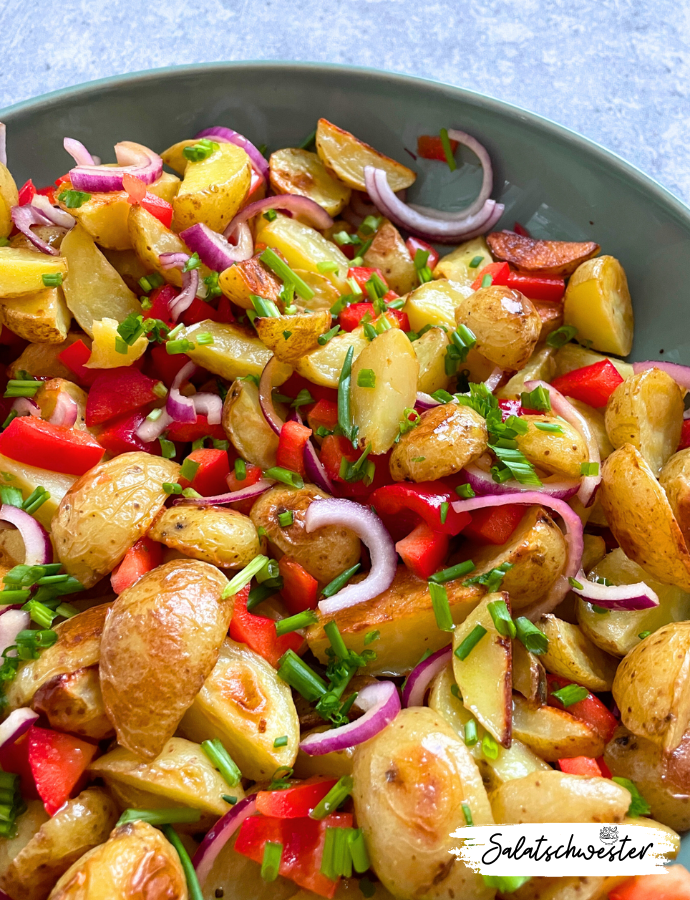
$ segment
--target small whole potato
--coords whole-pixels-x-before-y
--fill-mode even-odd
[[[518,291],[507,287],[492,285],[478,290],[463,300],[456,309],[456,323],[466,325],[477,337],[476,350],[496,365],[508,369],[520,369],[527,363],[538,341],[541,329],[541,318],[534,304]]]
[[[242,568],[260,553],[260,543],[256,529],[250,518],[234,510],[210,506],[179,505],[166,509],[149,531],[149,537],[189,557],[205,561],[221,568]]]
[[[270,468],[276,465],[276,455],[278,444],[278,438],[268,424],[260,408],[258,387],[252,381],[237,379],[233,383],[225,398],[222,415],[222,423],[224,430],[243,459],[263,469]]]
[[[364,257],[364,266],[379,268],[390,288],[402,296],[413,290],[418,284],[417,271],[409,251],[397,228],[388,221],[384,221],[377,230],[372,242]]]
[[[529,429],[526,434],[518,434],[515,439],[519,448],[529,461],[548,472],[571,478],[579,478],[581,474],[581,465],[589,459],[586,443],[580,432],[567,422],[551,415],[523,415],[520,420],[527,424]],[[539,425],[560,426],[560,432],[542,430]]]
[[[177,463],[141,451],[122,454],[91,469],[77,480],[64,496],[52,521],[52,535],[58,557],[67,572],[77,578],[87,588],[92,586],[119,563],[133,544],[145,535],[168,496],[161,485],[178,481],[180,467]]]
[[[659,481],[665,492],[676,520],[680,528],[686,543],[690,548],[690,447],[672,455],[663,468],[659,476]]]
[[[258,498],[251,510],[251,518],[256,528],[264,527],[272,551],[279,557],[285,554],[299,563],[315,578],[323,584],[327,584],[342,572],[356,564],[360,560],[361,547],[359,538],[349,530],[338,526],[328,526],[307,534],[305,527],[306,511],[311,503],[329,496],[315,486],[307,484],[300,490],[281,485],[273,488]],[[282,527],[278,518],[280,514],[291,510],[294,514],[292,525]]]
[[[485,419],[472,408],[454,403],[450,403],[427,410],[422,414],[416,427],[402,436],[390,456],[390,471],[394,481],[411,480],[417,482],[434,480],[458,472],[469,463],[479,458],[487,449],[487,432]]]

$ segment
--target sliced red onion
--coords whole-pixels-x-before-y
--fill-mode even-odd
[[[442,648],[417,665],[408,677],[403,688],[402,701],[405,708],[417,706],[423,706],[426,692],[431,682],[436,676],[452,660],[452,646]]]
[[[257,498],[274,486],[275,482],[271,480],[263,479],[259,479],[256,483],[232,492],[210,497],[196,498],[182,498],[174,500],[172,505],[186,504],[190,504],[198,506],[220,506]]]
[[[16,637],[20,632],[29,628],[31,620],[29,612],[13,608],[6,611],[0,617],[0,654],[4,653],[8,648],[13,646],[16,642]]]
[[[161,157],[148,148],[133,142],[125,141],[114,145],[118,166],[79,165],[71,170],[69,174],[74,189],[87,192],[110,192],[123,190],[123,176],[127,173],[137,177],[146,184],[152,184],[162,175],[163,165]]]
[[[427,240],[445,243],[456,243],[485,233],[491,229],[502,216],[504,205],[487,199],[480,210],[468,218],[465,214],[448,214],[424,215],[406,204],[395,194],[388,183],[386,171],[369,166],[365,166],[364,173],[368,192],[380,212],[411,233]]]
[[[178,267],[182,272],[182,291],[175,299],[170,309],[170,314],[174,321],[184,312],[188,309],[196,297],[200,282],[198,267],[184,272],[184,267],[190,258],[188,254],[181,252],[172,252],[159,255],[159,260],[163,269],[168,270]]]
[[[78,414],[78,406],[75,400],[63,391],[59,391],[58,395],[53,413],[48,421],[52,424],[69,428],[73,427],[77,420]]]
[[[423,392],[418,392],[416,396],[415,407],[425,411],[440,405],[441,403],[428,394]]]
[[[21,397],[14,400],[11,408],[20,417],[28,415],[41,418],[41,412],[39,406],[32,400],[29,398]]]
[[[98,164],[96,160],[84,145],[78,140],[66,137],[63,141],[64,148],[67,152],[74,160],[77,166],[92,166]]]
[[[41,239],[31,230],[31,226],[40,225],[49,225],[53,224],[49,218],[36,207],[30,204],[12,207],[11,212],[11,218],[16,228],[29,239],[34,246],[39,250],[47,254],[57,256],[59,251]]]
[[[206,415],[209,425],[218,425],[221,421],[223,402],[219,396],[210,392],[198,392],[191,397],[196,415]]]
[[[490,473],[471,463],[464,469],[469,484],[477,496],[493,496],[517,492],[535,492],[535,487],[522,485],[514,479],[501,483],[496,483]],[[546,479],[537,491],[557,499],[566,500],[578,493],[581,485],[581,481],[559,481]]]
[[[198,253],[200,260],[213,271],[221,272],[230,267],[236,262],[245,261],[253,256],[253,238],[249,226],[245,223],[241,223],[237,229],[237,244],[230,244],[227,238],[213,231],[206,225],[202,223],[197,223],[180,233],[181,238],[193,252]]]
[[[503,371],[500,367],[495,367],[489,376],[484,383],[488,390],[493,393],[493,392],[500,383],[503,376]]]
[[[221,818],[216,823],[206,835],[196,852],[192,860],[199,881],[202,887],[209,874],[217,857],[239,828],[244,820],[254,813],[256,808],[256,794],[241,800]]]
[[[272,399],[273,379],[273,375],[278,362],[276,357],[273,355],[264,368],[259,384],[259,400],[262,412],[267,423],[276,435],[280,435],[284,422],[280,419],[275,410]]]
[[[379,517],[368,508],[350,500],[329,498],[314,500],[308,507],[305,518],[305,528],[308,533],[329,525],[344,527],[358,535],[368,549],[371,557],[371,569],[365,579],[358,583],[347,585],[331,597],[320,601],[319,609],[325,616],[371,599],[389,588],[393,581],[397,567],[397,555],[393,540]]]
[[[360,744],[374,737],[395,719],[401,708],[401,702],[396,685],[388,680],[365,686],[357,695],[357,706],[365,711],[364,715],[358,719],[343,726],[328,731],[309,734],[300,744],[300,749],[310,756],[318,756],[347,749]]]
[[[173,381],[166,403],[166,410],[171,419],[177,422],[191,424],[196,423],[197,415],[193,398],[184,396],[180,392],[180,387],[185,380],[189,380],[196,371],[196,364],[190,361],[178,372]]]
[[[322,490],[330,494],[335,493],[335,488],[332,482],[319,458],[310,438],[305,445],[304,449],[303,458],[307,479]]]
[[[548,391],[553,412],[563,418],[579,432],[586,443],[590,463],[596,463],[599,473],[594,476],[585,476],[581,479],[581,483],[577,495],[579,500],[585,507],[589,506],[601,481],[601,460],[599,448],[594,432],[585,418],[561,393],[546,382],[538,380],[525,382],[525,391],[529,392],[538,387],[542,387]]]
[[[575,581],[582,585],[582,589],[571,585],[571,590],[587,601],[607,609],[633,611],[653,608],[659,605],[659,599],[657,595],[649,586],[642,582],[633,584],[617,585],[604,585],[589,581],[581,568],[575,576]]]
[[[4,123],[0,122],[0,164],[7,166],[6,139],[6,127]]]
[[[76,223],[76,219],[69,213],[52,205],[47,196],[39,194],[35,194],[31,201],[31,205],[37,208],[53,224],[70,230]]]
[[[483,179],[479,194],[475,200],[466,208],[459,212],[450,214],[419,206],[412,206],[412,208],[425,215],[449,221],[456,221],[471,217],[482,209],[490,196],[493,186],[493,175],[491,159],[489,154],[485,147],[469,134],[455,129],[448,129],[447,133],[450,140],[456,141],[460,144],[468,147],[478,158],[483,170]]]
[[[53,547],[47,531],[38,521],[25,511],[9,504],[1,504],[0,509],[0,521],[6,521],[17,527],[25,545],[25,564],[29,566],[51,564],[53,560]]]
[[[665,372],[675,380],[678,385],[686,390],[690,390],[690,367],[679,364],[662,361],[643,361],[632,363],[633,369],[635,374],[654,368],[660,369]]]
[[[250,158],[253,167],[268,183],[270,171],[268,162],[258,148],[254,145],[245,137],[239,133],[231,129],[221,126],[214,126],[203,130],[194,137],[198,138],[209,137],[214,137],[222,142],[232,143],[244,150]]]
[[[140,424],[135,433],[137,437],[145,443],[149,443],[159,438],[168,427],[171,424],[176,421],[164,408],[160,415],[154,420],[147,418]]]
[[[20,708],[12,711],[2,724],[0,724],[0,748],[14,744],[36,721],[39,717],[37,713],[28,708]]]
[[[319,204],[309,198],[298,195],[284,194],[269,197],[247,205],[230,222],[224,233],[225,238],[231,236],[239,224],[243,223],[268,209],[287,210],[308,220],[309,224],[320,230],[325,230],[333,225],[333,219]]]

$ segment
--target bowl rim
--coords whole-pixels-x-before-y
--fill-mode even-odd
[[[630,181],[640,190],[652,194],[656,200],[690,229],[690,207],[657,180],[612,150],[568,127],[539,114],[484,93],[416,75],[347,64],[284,60],[240,60],[236,61],[217,61],[160,67],[110,76],[57,89],[0,109],[0,122],[19,114],[38,110],[64,98],[110,89],[136,82],[144,84],[170,76],[184,76],[216,70],[222,72],[241,69],[290,70],[318,75],[319,71],[365,76],[381,82],[398,82],[402,88],[407,84],[421,85],[430,90],[450,93],[466,104],[486,108],[497,114],[520,120],[562,142],[569,144]]]

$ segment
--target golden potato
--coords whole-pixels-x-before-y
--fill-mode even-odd
[[[306,484],[301,490],[278,485],[258,498],[251,509],[251,518],[256,528],[264,527],[272,553],[278,557],[286,554],[305,568],[310,574],[324,585],[333,580],[337,575],[356,564],[360,558],[361,547],[359,538],[352,532],[339,526],[326,526],[308,534],[305,529],[306,512],[311,503],[329,496],[315,486]],[[286,527],[281,526],[277,516],[288,510],[293,510],[294,516],[292,524]]]
[[[341,751],[337,751],[319,756],[311,756],[299,749],[294,765],[294,773],[297,778],[308,778],[314,776],[339,778],[345,775],[352,775],[354,757],[357,747],[352,747]],[[311,729],[301,735],[304,739],[309,734],[314,734],[329,730],[329,726],[324,724]]]
[[[364,347],[352,366],[351,399],[353,420],[358,429],[358,439],[361,450],[370,445],[372,454],[384,454],[391,448],[400,434],[400,425],[405,419],[405,410],[413,410],[416,400],[419,366],[413,347],[405,333],[398,329],[391,329],[384,332]]]
[[[665,493],[639,451],[629,443],[608,456],[602,468],[602,481],[598,494],[605,516],[616,539],[626,555],[662,582],[669,583],[690,591],[690,554]]]
[[[594,349],[627,357],[632,347],[634,322],[632,304],[626,276],[620,262],[612,256],[603,256],[582,263],[569,280],[564,300],[564,323],[578,328],[578,340],[585,342],[589,341]]]
[[[535,706],[518,695],[513,695],[513,735],[531,749],[544,760],[554,762],[562,758],[570,758],[578,756],[591,756],[596,758],[602,754],[605,742],[601,736],[588,725],[577,719],[566,711],[548,706]]]
[[[101,740],[113,737],[115,732],[105,710],[100,686],[98,666],[93,665],[56,675],[41,684],[36,691],[31,702],[32,709],[45,715],[52,728],[94,740]]]
[[[53,248],[59,250],[66,231],[64,227],[53,225],[40,225],[32,227],[32,230],[36,236]],[[22,233],[18,231],[10,240],[9,246],[14,249],[29,250],[34,253],[40,253],[33,243]]]
[[[659,475],[659,481],[666,494],[674,516],[681,530],[686,544],[690,547],[690,447],[673,454],[667,461]]]
[[[525,382],[533,380],[541,380],[549,382],[553,379],[556,370],[555,359],[556,349],[546,345],[536,350],[525,366],[513,375],[506,383],[494,392],[497,397],[503,399],[520,399],[520,395],[525,389]]]
[[[445,370],[445,363],[446,351],[450,341],[445,331],[439,327],[432,327],[417,339],[413,341],[412,346],[419,364],[419,374],[417,386],[417,391],[431,394],[440,389],[448,389],[450,379]]]
[[[251,463],[265,469],[275,466],[278,438],[267,423],[260,406],[258,388],[252,381],[238,379],[233,382],[226,396],[223,407],[222,420],[223,428],[242,458]]]
[[[119,335],[118,329],[119,323],[117,319],[105,317],[101,319],[94,319],[90,326],[93,339],[91,354],[85,365],[87,368],[100,369],[118,368],[131,365],[139,359],[144,354],[148,347],[148,340],[144,334],[140,335],[131,345],[127,344],[125,353],[119,352],[117,343]]]
[[[186,879],[177,853],[158,829],[144,822],[139,821],[117,827],[106,842],[86,853],[71,866],[60,879],[51,893],[48,900],[133,900],[133,890],[137,890],[142,898],[174,898],[178,900],[188,900]]]
[[[279,303],[279,295],[282,289],[282,283],[277,277],[260,259],[259,254],[247,260],[238,262],[221,272],[219,278],[219,286],[223,292],[232,302],[245,309],[253,309],[251,295],[258,295],[275,303]]]
[[[600,535],[584,534],[584,546],[582,560],[582,568],[587,574],[605,558],[606,554],[606,542]]]
[[[586,443],[579,431],[570,424],[554,415],[523,415],[521,419],[528,427],[527,433],[517,435],[516,440],[518,447],[530,462],[548,472],[573,479],[579,478],[581,474],[581,464],[590,460]],[[543,424],[549,427],[560,426],[560,433],[542,430]]]
[[[336,263],[337,267],[336,272],[322,273],[343,293],[348,293],[349,289],[346,281],[349,261],[339,248],[315,229],[293,218],[278,213],[275,219],[270,223],[260,215],[256,224],[257,231],[256,240],[280,252],[293,270],[305,270],[319,275],[318,263],[323,262]]]
[[[337,388],[343,365],[349,348],[353,346],[353,359],[356,360],[362,351],[370,344],[365,334],[363,326],[358,326],[351,332],[340,332],[323,346],[311,352],[295,363],[296,371],[301,375],[317,385],[326,387]],[[394,327],[398,328],[397,319]],[[387,316],[389,322],[393,317]]]
[[[576,343],[570,342],[557,350],[554,356],[556,367],[556,375],[560,376],[576,369],[595,364],[607,359],[612,363],[624,380],[633,376],[634,372],[632,365],[617,358],[596,353]]]
[[[392,190],[396,192],[404,189],[413,184],[416,178],[416,173],[405,166],[379,152],[350,133],[342,129],[322,117],[317,123],[316,136],[316,149],[326,168],[333,171],[340,180],[350,187],[365,192],[364,167],[369,166],[385,170]]]
[[[593,242],[574,242],[539,240],[512,232],[502,231],[489,234],[486,238],[490,250],[495,259],[507,261],[522,271],[537,275],[566,276],[572,275],[580,264],[599,253],[599,246]]]
[[[0,238],[7,238],[13,229],[13,222],[11,216],[11,208],[18,205],[18,192],[16,184],[10,172],[4,164],[0,162]]]
[[[663,626],[632,649],[622,661],[617,669],[612,689],[614,698],[621,712],[621,721],[630,731],[659,745],[667,755],[677,748],[690,724],[690,622],[676,622]]]
[[[49,820],[42,801],[27,799],[26,804],[26,810],[16,818],[16,835],[12,838],[7,838],[0,840],[0,888],[2,885],[3,874],[11,867],[13,861],[36,835],[43,824]]]
[[[308,299],[297,297],[295,299],[297,308],[315,311],[331,309],[341,295],[340,290],[323,274],[296,268],[295,272],[314,292],[314,296]]]
[[[454,402],[438,406],[424,412],[415,428],[403,435],[391,454],[390,471],[395,482],[409,479],[416,482],[438,479],[460,471],[464,466],[480,457],[487,450],[487,433],[485,419],[472,408]]]
[[[37,293],[16,298],[7,298],[0,305],[0,321],[16,334],[24,339],[38,343],[62,343],[66,338],[71,322],[71,314],[65,302],[64,295],[61,287],[45,288]]]
[[[546,614],[539,619],[537,625],[546,634],[548,641],[547,651],[540,658],[547,671],[583,685],[591,691],[598,692],[611,690],[616,669],[616,662],[591,642],[577,626],[558,618],[552,614]]]
[[[365,266],[376,268],[380,269],[389,287],[401,296],[413,290],[417,285],[419,280],[415,266],[409,251],[397,228],[393,224],[386,220],[379,227],[374,237],[371,245],[363,257]]]
[[[547,691],[547,682],[545,669],[540,657],[528,651],[519,639],[512,639],[512,681],[513,689],[519,693],[527,700],[542,704],[546,703]]]
[[[250,188],[252,169],[249,157],[243,149],[231,143],[220,143],[207,158],[196,161],[189,161],[185,167],[183,180],[173,201],[173,229],[179,232],[198,222],[205,224],[215,232],[223,232],[242,205]]]
[[[42,382],[41,386],[34,396],[34,402],[40,407],[42,419],[49,420],[53,415],[60,396],[65,395],[77,404],[77,417],[74,427],[78,430],[87,430],[85,424],[85,411],[88,393],[72,382],[61,378],[53,378]]]
[[[241,569],[260,553],[260,543],[256,529],[250,518],[234,510],[211,506],[199,506],[182,504],[166,509],[149,530],[149,537],[191,558],[205,561],[221,568]]]
[[[117,807],[108,794],[99,788],[89,788],[70,800],[51,818],[40,826],[39,830],[13,860],[0,877],[0,888],[14,897],[19,897],[23,900],[45,900],[60,876],[84,854],[106,841],[118,818]]]
[[[434,279],[446,279],[457,284],[471,286],[480,271],[493,260],[484,236],[480,236],[463,243],[446,255],[441,257],[433,271]]]
[[[173,560],[147,573],[118,596],[106,621],[101,642],[100,676],[102,693],[107,712],[116,730],[119,743],[137,755],[150,759],[160,754],[214,666],[232,614],[232,602],[221,602],[221,594],[228,581],[219,570],[207,563],[191,560]]]
[[[604,411],[590,406],[589,405],[569,396],[568,401],[580,414],[584,418],[593,434],[599,450],[600,458],[603,461],[613,452],[614,448],[608,436],[605,424],[605,418]]]
[[[331,314],[329,310],[321,310],[313,313],[274,317],[256,317],[254,324],[260,339],[279,360],[293,366],[305,355],[318,348],[318,337],[331,328]]]
[[[533,352],[540,335],[541,320],[533,303],[518,291],[505,287],[491,285],[480,289],[464,299],[457,307],[455,316],[457,323],[467,326],[477,338],[475,349],[486,358],[501,368],[520,369],[527,363]]]
[[[142,207],[137,205],[130,208],[127,225],[132,245],[137,255],[148,271],[156,271],[169,283],[180,287],[182,283],[182,271],[178,268],[164,269],[160,262],[160,255],[173,252],[191,253],[179,236],[168,228],[159,220]],[[202,264],[198,270],[202,279],[210,275],[210,270]]]
[[[259,377],[272,355],[253,330],[247,329],[235,324],[218,323],[208,319],[195,324],[182,330],[177,337],[181,339],[187,338],[195,346],[186,353],[192,360],[212,373],[229,380],[250,375]],[[211,335],[213,340],[211,344],[195,344],[195,336],[202,333]]]
[[[6,246],[0,248],[0,298],[7,298],[34,294],[44,290],[43,274],[61,274],[65,276],[68,270],[68,260],[63,256],[51,256],[32,249],[16,248]]]
[[[332,216],[336,216],[349,201],[351,192],[347,186],[330,174],[317,154],[304,149],[294,148],[286,148],[271,154],[269,161],[270,171],[270,184],[276,194],[295,194],[307,197],[317,203]]]
[[[0,455],[0,485],[14,487],[22,492],[22,496],[26,499],[37,487],[42,486],[49,492],[50,496],[37,511],[35,516],[46,528],[51,529],[51,521],[61,501],[77,480],[75,476],[67,474],[54,472],[29,465]]]
[[[471,295],[471,289],[455,283],[443,280],[426,282],[407,295],[404,310],[407,313],[412,331],[420,332],[426,326],[441,326],[453,331],[456,327],[456,311],[467,297]]]
[[[628,790],[606,778],[585,777],[552,771],[548,772],[537,772],[504,784],[493,792],[490,799],[495,820],[499,823],[506,824],[580,822],[606,822],[617,823],[623,821],[631,801],[631,796]]]
[[[300,895],[296,892],[297,886],[294,882],[279,875],[274,881],[268,882],[261,877],[261,866],[242,854],[235,852],[234,847],[237,836],[236,832],[220,852],[202,885],[204,900],[215,900],[220,897],[232,900],[294,900]],[[308,895],[309,900],[314,900],[315,894]]]
[[[219,738],[241,770],[244,776],[253,780],[266,781],[280,766],[292,766],[296,758],[300,737],[299,721],[290,689],[268,662],[245,646],[228,639],[223,643],[218,660],[180,724],[181,733],[195,741]],[[288,740],[285,746],[275,748],[274,743],[277,737],[287,736]]]
[[[490,900],[495,893],[484,886],[482,878],[449,854],[458,840],[450,835],[466,826],[463,804],[468,807],[475,825],[493,825],[490,805],[477,767],[464,743],[444,720],[430,709],[412,708],[401,711],[390,725],[359,748],[355,757],[353,795],[358,825],[363,829],[373,868],[385,887],[398,899],[414,900],[418,897],[439,898],[463,897],[467,900]]]
[[[162,484],[176,482],[179,474],[179,465],[175,462],[141,452],[124,453],[96,466],[76,481],[63,498],[52,522],[52,533],[58,557],[68,572],[76,577],[87,587],[92,586],[119,563],[127,551],[137,540],[145,535],[168,496],[162,489]]]

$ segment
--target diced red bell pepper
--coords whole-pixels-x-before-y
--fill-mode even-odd
[[[515,222],[513,231],[517,234],[526,237],[531,237],[531,236],[527,229],[518,222]]]
[[[276,456],[277,465],[305,476],[304,453],[306,445],[312,433],[311,429],[295,421],[286,421],[281,430]]]
[[[21,795],[25,799],[39,799],[29,761],[28,756],[29,741],[27,732],[14,742],[4,744],[0,749],[0,767],[3,771],[19,775]]]
[[[408,315],[405,311],[396,309],[389,309],[386,314],[389,318],[391,315],[398,321],[398,326],[401,330],[406,332],[411,330]]]
[[[443,145],[440,136],[436,135],[420,135],[417,139],[417,155],[423,159],[436,160],[443,162],[447,162]],[[449,139],[450,148],[452,153],[455,153],[458,145],[457,141]]]
[[[86,368],[85,364],[91,356],[91,352],[82,339],[79,339],[67,347],[58,354],[58,359],[69,369],[74,373],[81,385],[86,386],[91,386],[99,375],[99,370]]]
[[[277,668],[279,659],[289,648],[296,652],[301,649],[303,642],[302,637],[296,633],[291,633],[278,637],[276,633],[275,621],[267,617],[256,615],[247,610],[247,603],[249,592],[249,584],[235,596],[233,615],[230,626],[229,633],[232,639],[246,645],[265,659],[272,665]]]
[[[384,284],[388,287],[387,282],[380,268],[374,267],[369,267],[360,266],[356,267],[349,267],[347,275],[348,278],[353,278],[365,295],[366,293],[366,284],[374,274],[377,274]]]
[[[309,425],[315,433],[319,427],[323,427],[328,430],[333,431],[338,421],[338,407],[336,402],[327,400],[319,400],[312,408],[307,415]]]
[[[678,450],[687,449],[690,445],[690,419],[684,419],[682,424],[680,441],[679,443]]]
[[[394,517],[404,510],[410,510],[417,514],[434,529],[448,535],[458,535],[469,523],[472,517],[467,513],[458,513],[452,508],[452,503],[456,498],[441,481],[421,482],[416,484],[400,483],[387,485],[375,491],[368,500],[384,520],[388,517]],[[443,522],[442,515],[444,508],[446,512]]]
[[[71,177],[69,172],[64,175],[57,178],[54,183],[59,189],[62,185],[67,182],[71,182]]]
[[[514,504],[477,510],[471,514],[472,522],[464,530],[465,536],[483,543],[489,543],[501,545],[507,542],[521,521],[525,513],[525,505]]]
[[[390,453],[378,455],[369,455],[368,459],[374,463],[375,472],[371,485],[366,485],[364,481],[358,481],[350,483],[341,478],[339,474],[341,462],[344,457],[349,462],[356,462],[361,455],[360,451],[353,448],[352,443],[342,436],[331,435],[323,439],[320,455],[320,459],[336,490],[336,495],[340,497],[347,497],[363,501],[379,488],[392,482],[389,465]]]
[[[297,373],[293,373],[287,381],[277,389],[281,394],[295,398],[299,395],[300,391],[307,390],[316,401],[322,400],[326,400],[337,403],[337,390],[332,388],[316,385]]]
[[[232,309],[231,304],[228,298],[222,295],[218,304],[217,311],[216,310],[217,316],[215,320],[221,323],[231,324],[237,321]]]
[[[167,228],[171,227],[173,215],[173,208],[171,204],[162,198],[151,192],[147,191],[144,197],[140,201],[141,208],[143,208],[162,223]]]
[[[78,785],[97,750],[96,746],[70,735],[43,728],[32,726],[28,733],[28,759],[39,796],[43,802],[47,813],[52,817],[68,799]]]
[[[278,562],[280,574],[283,579],[283,586],[281,594],[291,616],[303,611],[316,608],[318,596],[318,581],[297,562],[284,555]]]
[[[508,287],[519,291],[530,300],[545,301],[556,303],[562,300],[565,292],[565,282],[564,278],[526,275],[514,272],[510,272],[507,282]]]
[[[191,481],[181,476],[178,481],[183,488],[190,487],[206,498],[227,493],[227,479],[230,473],[228,452],[222,449],[208,448],[201,448],[190,453],[186,458],[199,465]]]
[[[405,243],[413,261],[418,250],[426,251],[430,254],[427,259],[427,266],[433,271],[439,260],[439,253],[432,245],[416,237],[409,237]]]
[[[296,819],[282,819],[257,815],[246,818],[240,827],[234,850],[260,864],[263,858],[264,848],[267,841],[282,844],[283,848],[279,871],[280,875],[293,881],[301,887],[327,898],[333,898],[339,882],[328,879],[320,873],[327,827],[352,827],[353,817],[348,813],[336,813],[319,820],[308,817]]]
[[[483,279],[488,275],[492,278],[491,285],[507,286],[510,275],[510,265],[506,262],[494,262],[483,267],[477,275],[471,286],[472,290],[479,290],[482,286]]]
[[[175,324],[171,313],[171,308],[180,291],[178,288],[170,284],[165,284],[153,290],[150,295],[149,299],[152,305],[148,312],[148,317],[162,321],[170,328]],[[160,345],[163,350],[165,350],[164,346]]]
[[[558,377],[552,381],[553,387],[562,393],[596,408],[605,407],[610,396],[619,384],[624,380],[613,364],[607,359],[594,364],[574,370]]]
[[[197,415],[197,419],[195,423],[180,423],[176,422],[171,424],[168,429],[167,434],[168,439],[178,442],[185,443],[193,442],[204,437],[210,437],[217,440],[226,440],[227,437],[221,425],[219,424],[210,425],[206,415]]]
[[[228,492],[234,492],[240,490],[245,487],[249,487],[257,482],[262,476],[262,472],[261,468],[250,463],[245,463],[246,477],[240,481],[232,469],[226,479]],[[257,498],[231,503],[229,507],[247,515],[249,514]]]
[[[104,455],[104,447],[87,432],[54,425],[35,417],[19,417],[12,420],[9,425],[0,435],[0,453],[19,462],[65,474],[82,475],[98,463]]]
[[[368,302],[361,302],[352,304],[344,308],[341,312],[338,319],[341,329],[344,331],[350,332],[360,325],[365,316],[369,316],[368,321],[373,321],[377,316],[372,303]]]
[[[396,543],[395,547],[396,551],[401,557],[407,568],[420,578],[426,579],[438,569],[445,559],[448,552],[449,540],[447,535],[430,527],[426,522],[422,520],[409,535]]]
[[[607,742],[611,739],[618,723],[615,717],[597,697],[590,693],[587,698],[567,706],[567,712],[590,726]],[[549,705],[561,709],[565,708],[559,699],[552,692],[569,685],[577,683],[563,677],[548,673],[547,678],[548,695],[547,700]]]
[[[602,777],[602,771],[596,759],[590,757],[581,756],[571,758],[559,759],[558,764],[561,771],[568,774],[590,777]]]
[[[18,192],[18,206],[22,206],[30,203],[37,192],[32,180],[30,179],[24,183]]]
[[[146,443],[136,435],[136,431],[146,418],[142,412],[134,412],[110,421],[99,434],[99,441],[103,448],[113,455],[129,452],[140,451],[147,452],[153,455],[161,456],[160,444],[158,440]]]
[[[195,297],[191,304],[184,312],[180,320],[184,325],[188,327],[202,321],[210,319],[216,321],[217,310],[205,301],[197,297]]]
[[[118,595],[137,581],[145,574],[160,565],[162,561],[162,544],[145,537],[138,540],[128,551],[120,563],[113,571],[111,575],[111,585],[114,592]]]
[[[668,866],[664,873],[634,877],[613,888],[608,895],[609,900],[690,900],[690,873],[681,865]]]
[[[85,417],[86,425],[90,427],[143,407],[161,398],[154,390],[160,384],[133,367],[120,367],[112,369],[99,370],[88,395]]]
[[[313,777],[301,783],[282,790],[260,791],[256,792],[256,810],[263,815],[280,819],[286,819],[303,818],[309,816],[320,802],[337,782],[337,780],[318,777]]]
[[[147,373],[152,377],[162,380],[165,385],[170,388],[177,374],[190,360],[186,354],[168,354],[164,344],[160,345],[150,345],[149,351],[147,355]]]
[[[612,779],[612,774],[610,770],[605,761],[603,756],[596,759],[598,765],[601,772],[602,777]]]

